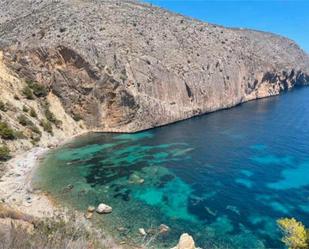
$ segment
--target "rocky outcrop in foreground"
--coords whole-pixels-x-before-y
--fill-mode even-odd
[[[166,124],[209,112],[231,107],[243,102],[259,98],[275,95],[296,85],[304,85],[309,83],[309,57],[292,40],[269,33],[242,29],[232,29],[198,21],[154,7],[132,1],[92,0],[55,1],[51,0],[0,0],[0,48],[3,52],[3,62],[20,79],[25,82],[34,82],[45,87],[64,111],[67,116],[82,122],[86,130],[102,131],[133,132]]]
[[[181,235],[177,246],[171,249],[199,249],[195,247],[195,243],[193,239],[189,234],[185,233]]]

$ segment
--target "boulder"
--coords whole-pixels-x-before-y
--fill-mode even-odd
[[[189,234],[185,233],[181,235],[179,242],[177,246],[171,249],[198,249],[195,247],[195,243],[193,239]]]
[[[129,178],[129,183],[134,184],[142,184],[144,183],[144,179],[139,176],[140,175],[135,174],[131,174]]]
[[[87,210],[87,211],[92,213],[93,212],[96,210],[94,206],[89,206]]]
[[[142,236],[146,236],[147,234],[144,228],[139,228],[139,232]]]
[[[87,212],[85,215],[86,220],[87,219],[91,219],[93,216],[93,212]]]
[[[168,225],[162,224],[159,226],[159,233],[162,234],[168,233],[170,231],[170,227],[166,226]]]
[[[112,207],[109,206],[103,203],[99,204],[96,210],[97,213],[102,214],[107,214],[112,212]]]

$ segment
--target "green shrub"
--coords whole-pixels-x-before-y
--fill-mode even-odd
[[[31,141],[32,144],[35,145],[40,141],[41,137],[39,136],[35,136],[37,137],[33,137]]]
[[[11,140],[15,139],[16,138],[15,133],[9,126],[6,122],[0,122],[0,137],[4,139]]]
[[[4,112],[8,111],[7,110],[6,104],[2,101],[0,99],[0,110]]]
[[[29,126],[33,125],[32,121],[28,119],[25,115],[19,115],[17,118],[18,122],[22,125],[25,126]]]
[[[32,90],[28,87],[30,86],[27,86],[23,88],[22,93],[27,99],[32,100],[34,99],[34,96]]]
[[[37,114],[35,110],[33,110],[35,109],[31,107],[30,110],[30,116],[34,118],[37,118]]]
[[[53,113],[47,108],[44,113],[47,120],[53,123],[56,122],[56,119]]]
[[[34,146],[35,145],[40,141],[41,137],[41,131],[35,126],[33,126],[30,128],[32,132],[31,137],[31,142]]]
[[[0,161],[5,161],[9,159],[10,159],[10,152],[9,148],[5,145],[1,146],[0,147]]]
[[[73,115],[73,119],[78,122],[78,121],[82,120],[82,116],[79,114],[74,113]]]
[[[14,134],[15,138],[18,139],[26,139],[27,138],[23,132],[21,131],[15,131]]]
[[[45,86],[40,84],[39,83],[28,80],[27,82],[26,80],[26,82],[28,86],[28,87],[32,89],[33,93],[36,97],[43,97],[47,96],[48,92]]]
[[[26,113],[30,110],[27,108],[28,107],[24,105],[23,108],[23,112],[27,112]]]
[[[53,131],[51,123],[47,120],[42,120],[41,119],[40,124],[43,128],[44,130],[45,131],[51,134],[53,133]]]
[[[309,248],[309,243],[308,245],[309,239],[309,231],[306,231],[306,229],[304,225],[293,218],[283,218],[278,220],[277,219],[277,223],[282,232],[284,236],[282,240],[289,249],[301,249],[301,248],[305,249]]]
[[[53,123],[58,126],[59,125],[62,123],[60,120],[56,119],[56,118],[52,112],[50,111],[48,107],[45,109],[45,113],[44,111],[46,119],[52,123]]]

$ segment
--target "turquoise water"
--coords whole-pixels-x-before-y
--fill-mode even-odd
[[[188,232],[195,238],[197,245],[203,248],[285,248],[280,241],[280,233],[276,225],[276,219],[283,217],[296,217],[309,227],[309,88],[301,88],[277,97],[247,103],[232,109],[218,112],[167,126],[136,134],[93,134],[81,137],[47,155],[35,178],[36,184],[65,204],[84,211],[88,205],[96,205],[103,202],[113,206],[113,213],[102,217],[96,216],[95,222],[109,230],[120,240],[126,240],[134,244],[146,243],[150,237],[143,238],[139,235],[138,228],[155,229],[162,223],[168,225],[171,229],[170,233],[156,236],[150,244],[155,248],[169,248],[174,245],[181,233]],[[69,184],[74,186],[71,191],[65,188]]]

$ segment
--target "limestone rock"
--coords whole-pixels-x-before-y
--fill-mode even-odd
[[[102,214],[107,214],[112,212],[112,207],[109,206],[103,203],[99,204],[96,210],[97,213]]]
[[[142,178],[138,175],[134,173],[130,175],[129,179],[129,183],[134,184],[142,184],[144,183],[144,179]]]
[[[97,209],[93,206],[89,206],[87,210],[87,211],[92,213],[93,212]]]
[[[72,117],[77,123],[63,122],[78,128],[81,121],[86,130],[99,131],[132,132],[162,125],[210,112],[231,107],[246,101],[275,95],[296,85],[304,85],[309,83],[309,56],[291,40],[270,33],[244,29],[228,28],[191,19],[150,5],[127,0],[120,1],[100,0],[74,1],[34,0],[2,0],[0,11],[0,51],[3,51],[3,63],[21,79],[35,81],[46,86],[53,98],[53,103],[57,103],[57,110],[63,111],[63,117]],[[72,134],[68,125],[67,133]]]
[[[88,219],[92,219],[93,216],[93,212],[88,212],[85,214],[85,218]]]
[[[146,236],[147,234],[144,228],[139,228],[139,232],[142,236]]]
[[[196,249],[194,240],[193,239],[189,234],[185,233],[183,234],[182,234],[179,240],[179,242],[177,246],[171,249]]]

